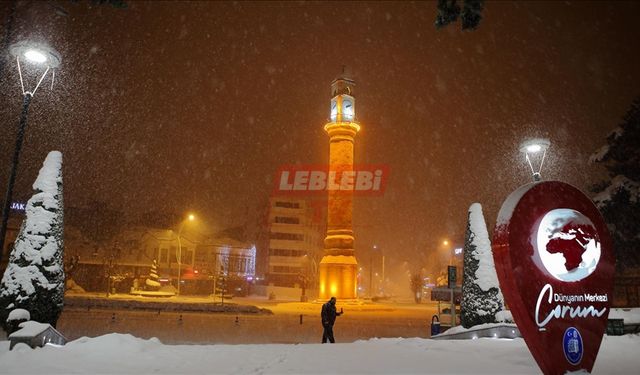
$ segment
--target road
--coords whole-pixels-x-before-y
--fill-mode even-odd
[[[272,308],[273,315],[186,312],[185,313],[121,310],[107,310],[65,309],[58,323],[58,329],[71,340],[84,336],[93,337],[113,332],[126,333],[145,338],[156,337],[165,343],[174,344],[220,343],[235,344],[276,343],[316,343],[321,340],[322,332],[319,315],[321,305],[296,303],[260,307]],[[436,309],[434,305],[406,306],[347,306],[344,314],[338,318],[334,330],[337,342],[349,342],[376,337],[430,337],[430,319]],[[302,313],[302,324],[299,322]]]

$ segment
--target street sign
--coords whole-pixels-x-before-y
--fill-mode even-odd
[[[443,287],[439,287],[431,289],[431,300],[434,301],[451,302],[451,295],[452,289]],[[460,287],[453,289],[454,294],[454,298],[455,304],[460,304],[462,295]]]

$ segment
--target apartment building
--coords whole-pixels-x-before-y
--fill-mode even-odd
[[[269,219],[269,241],[267,261],[267,283],[274,286],[289,287],[299,287],[304,286],[308,288],[315,287],[317,276],[318,265],[323,246],[324,222],[324,207],[316,202],[299,198],[279,197],[271,197],[270,202]]]

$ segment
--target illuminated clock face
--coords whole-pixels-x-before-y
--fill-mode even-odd
[[[345,99],[343,102],[343,114],[346,119],[353,119],[354,113],[352,100]]]
[[[337,112],[337,105],[336,101],[332,101],[331,104],[331,108],[330,117],[332,121],[334,121],[336,120]]]

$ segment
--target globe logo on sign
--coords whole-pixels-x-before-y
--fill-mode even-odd
[[[541,220],[537,232],[535,247],[534,261],[539,268],[559,280],[567,282],[575,282],[583,279],[595,271],[601,255],[601,245],[597,230],[589,218],[575,210],[562,208],[549,211]]]
[[[563,338],[563,349],[565,357],[570,364],[575,365],[579,364],[582,358],[583,354],[583,343],[582,338],[578,330],[574,327],[569,327],[565,332]]]

